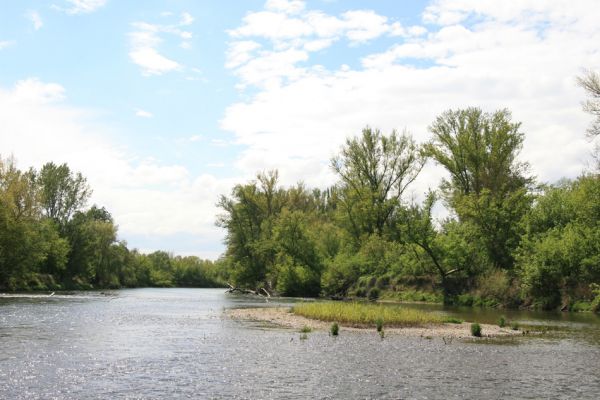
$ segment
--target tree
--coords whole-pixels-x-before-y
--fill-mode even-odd
[[[339,200],[345,223],[357,241],[364,234],[376,234],[382,237],[385,228],[400,203],[400,199],[407,186],[415,180],[422,168],[424,163],[412,138],[405,134],[399,135],[395,130],[388,136],[382,135],[379,130],[368,128],[363,129],[361,137],[347,139],[346,144],[342,147],[340,155],[335,157],[331,160],[331,167],[338,174],[342,181],[342,187]]]
[[[600,135],[600,74],[593,71],[587,71],[584,75],[577,78],[577,83],[584,89],[591,98],[587,100],[583,103],[583,110],[593,115],[595,119],[587,130],[589,136],[596,136]]]
[[[277,186],[278,175],[276,171],[265,174],[259,174],[257,180],[245,185],[238,185],[233,188],[231,197],[221,196],[218,206],[225,212],[217,217],[217,225],[226,229],[227,233],[225,241],[227,245],[227,255],[231,260],[233,267],[233,278],[237,284],[255,288],[261,287],[273,288],[268,279],[269,274],[274,270],[276,251],[276,246],[272,238],[275,219],[280,212],[283,204],[284,194]]]
[[[486,246],[490,259],[500,268],[511,269],[514,263],[513,252],[516,248],[521,231],[520,222],[530,206],[532,200],[527,191],[534,180],[527,175],[527,164],[516,161],[525,136],[520,131],[520,123],[512,123],[509,110],[501,110],[490,115],[477,108],[469,108],[464,110],[448,111],[439,116],[430,127],[433,137],[432,141],[425,146],[425,153],[447,169],[451,179],[442,181],[442,189],[446,202],[456,213],[462,222],[471,222],[478,228]]]
[[[87,202],[91,194],[91,190],[87,184],[86,179],[79,173],[73,174],[66,163],[58,166],[51,162],[45,164],[39,172],[38,182],[41,188],[41,196],[42,208],[46,216],[56,221],[62,231],[74,213],[82,209]]]

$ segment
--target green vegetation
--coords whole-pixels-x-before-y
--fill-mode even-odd
[[[314,296],[436,302],[469,306],[502,307],[533,307],[547,309],[596,310],[600,308],[600,292],[594,284],[600,284],[600,173],[591,170],[574,180],[548,184],[537,183],[519,156],[525,135],[506,109],[487,114],[478,108],[444,111],[430,126],[431,140],[419,147],[407,133],[390,132],[389,136],[367,126],[359,137],[349,138],[330,162],[339,181],[325,190],[308,188],[302,184],[286,188],[279,186],[277,171],[260,173],[256,180],[235,187],[230,196],[221,196],[218,225],[226,229],[226,252],[222,260],[223,275],[238,286],[290,296]],[[421,202],[408,201],[404,195],[427,160],[444,167],[448,177],[426,194]],[[442,205],[447,208],[450,216],[442,220],[434,219],[434,209]]]
[[[502,328],[506,326],[506,320],[504,316],[499,317],[498,326]]]
[[[335,321],[352,325],[364,327],[376,325],[378,320],[385,321],[386,325],[391,326],[422,326],[427,324],[444,322],[444,318],[437,314],[424,312],[399,306],[387,306],[379,304],[367,304],[354,302],[350,303],[342,302],[316,302],[312,303],[304,303],[298,304],[293,307],[293,313],[309,318],[325,321]]]
[[[339,332],[339,326],[337,322],[333,322],[330,328],[330,332],[332,336],[338,336]]]
[[[308,333],[312,332],[312,328],[308,326],[306,326],[306,325],[302,327],[300,331],[302,333]]]
[[[512,322],[511,325],[511,329],[517,331],[515,330],[519,330],[519,326],[518,322]]]
[[[481,337],[482,335],[482,331],[481,326],[477,323],[472,323],[470,327],[471,335],[477,337]]]
[[[383,331],[383,327],[384,323],[382,318],[377,318],[376,321],[376,328],[377,332],[381,332]]]
[[[464,322],[462,319],[454,317],[447,317],[443,319],[443,322],[448,323],[458,324],[462,324]]]
[[[0,159],[0,290],[48,290],[110,288],[148,286],[186,286],[209,287],[223,286],[218,263],[193,257],[179,257],[160,251],[147,255],[128,248],[126,242],[117,240],[117,227],[111,215],[105,208],[94,205],[86,209],[91,190],[82,174],[71,172],[67,165],[46,164],[38,171],[31,169],[24,171],[19,170],[12,159]]]
[[[388,136],[367,126],[360,136],[348,139],[330,163],[339,180],[326,189],[311,189],[302,184],[281,188],[277,171],[259,173],[256,180],[235,186],[229,196],[220,196],[217,224],[226,230],[226,252],[218,262],[171,255],[161,251],[145,255],[117,239],[117,227],[110,213],[101,206],[86,207],[91,191],[84,177],[71,171],[67,165],[46,164],[39,170],[19,171],[11,159],[0,159],[0,290],[40,290],[109,288],[147,286],[222,286],[225,281],[263,293],[297,296],[438,302],[467,306],[508,307],[600,311],[600,169],[588,172],[573,180],[538,184],[519,157],[525,135],[506,109],[488,113],[476,108],[445,111],[430,124],[431,141],[418,146],[408,133],[391,132]],[[428,160],[446,169],[448,178],[427,192],[421,201],[408,201],[405,194]],[[590,73],[579,82],[593,96],[585,108],[597,117],[598,76]],[[434,208],[445,205],[450,216],[442,220],[434,219]],[[355,315],[351,305],[342,314],[352,315],[347,322],[367,323]],[[378,316],[393,324],[387,316],[376,315],[368,322],[373,324]],[[590,135],[598,135],[597,123],[590,130]]]

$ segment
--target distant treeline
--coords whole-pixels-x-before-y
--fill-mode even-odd
[[[218,268],[212,261],[191,257],[175,257],[163,251],[158,251],[148,255],[129,249],[124,241],[117,241],[117,228],[110,213],[104,208],[94,206],[86,208],[91,191],[84,177],[71,171],[67,165],[46,164],[38,171],[31,169],[24,171],[19,170],[12,159],[0,159],[0,290],[44,290],[110,288],[150,286],[181,286],[210,287],[223,286],[223,281],[218,273]]]
[[[516,307],[533,306],[547,309],[562,308],[579,310],[600,308],[600,175],[593,170],[572,181],[565,180],[555,184],[538,184],[529,172],[528,165],[517,159],[525,136],[506,109],[486,114],[476,107],[442,113],[430,126],[431,140],[419,147],[408,134],[393,133],[386,135],[367,127],[360,137],[348,139],[330,165],[340,180],[327,190],[311,189],[302,184],[287,188],[279,187],[277,171],[259,174],[255,181],[235,186],[230,196],[221,196],[218,224],[227,230],[224,273],[239,286],[259,288],[289,296],[386,297],[402,300],[443,301],[456,304]],[[420,202],[407,201],[406,192],[428,159],[444,167],[449,175]],[[436,202],[441,202],[451,214],[445,219],[437,222],[431,214]]]

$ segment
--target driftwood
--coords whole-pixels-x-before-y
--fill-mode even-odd
[[[267,297],[270,298],[271,294],[264,288],[259,289],[261,290],[256,291],[254,290],[237,287],[234,286],[227,282],[227,284],[229,288],[226,293],[234,293],[249,294],[263,297]],[[266,294],[262,294],[261,291],[265,293]]]

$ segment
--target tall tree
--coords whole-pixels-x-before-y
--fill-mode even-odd
[[[348,138],[339,155],[331,159],[331,168],[341,177],[342,185],[340,203],[347,226],[357,240],[364,234],[374,234],[383,235],[385,227],[389,222],[400,203],[400,198],[409,184],[414,181],[421,170],[424,163],[412,138],[406,134],[399,135],[395,130],[388,136],[384,135],[379,131],[368,127],[363,129],[361,138]]]
[[[478,227],[488,251],[489,257],[496,266],[509,269],[514,265],[513,252],[517,247],[520,234],[520,222],[530,206],[531,198],[527,192],[533,180],[527,173],[527,164],[519,162],[517,158],[522,146],[524,135],[520,131],[520,123],[512,123],[509,110],[500,110],[490,114],[478,108],[469,108],[462,110],[448,111],[439,116],[430,127],[433,137],[432,141],[425,146],[425,153],[447,169],[451,179],[442,181],[442,189],[447,203],[463,222],[472,222]]]
[[[582,76],[578,77],[577,81],[580,86],[585,89],[587,93],[591,98],[587,100],[582,104],[585,111],[593,115],[595,119],[590,126],[587,131],[590,136],[596,136],[600,135],[600,73],[589,70]]]
[[[91,190],[88,185],[86,179],[79,173],[73,173],[66,164],[57,165],[51,162],[45,164],[39,172],[38,182],[41,188],[41,198],[43,210],[46,216],[56,221],[62,231],[66,224],[75,213],[83,208],[87,202],[91,194]]]

